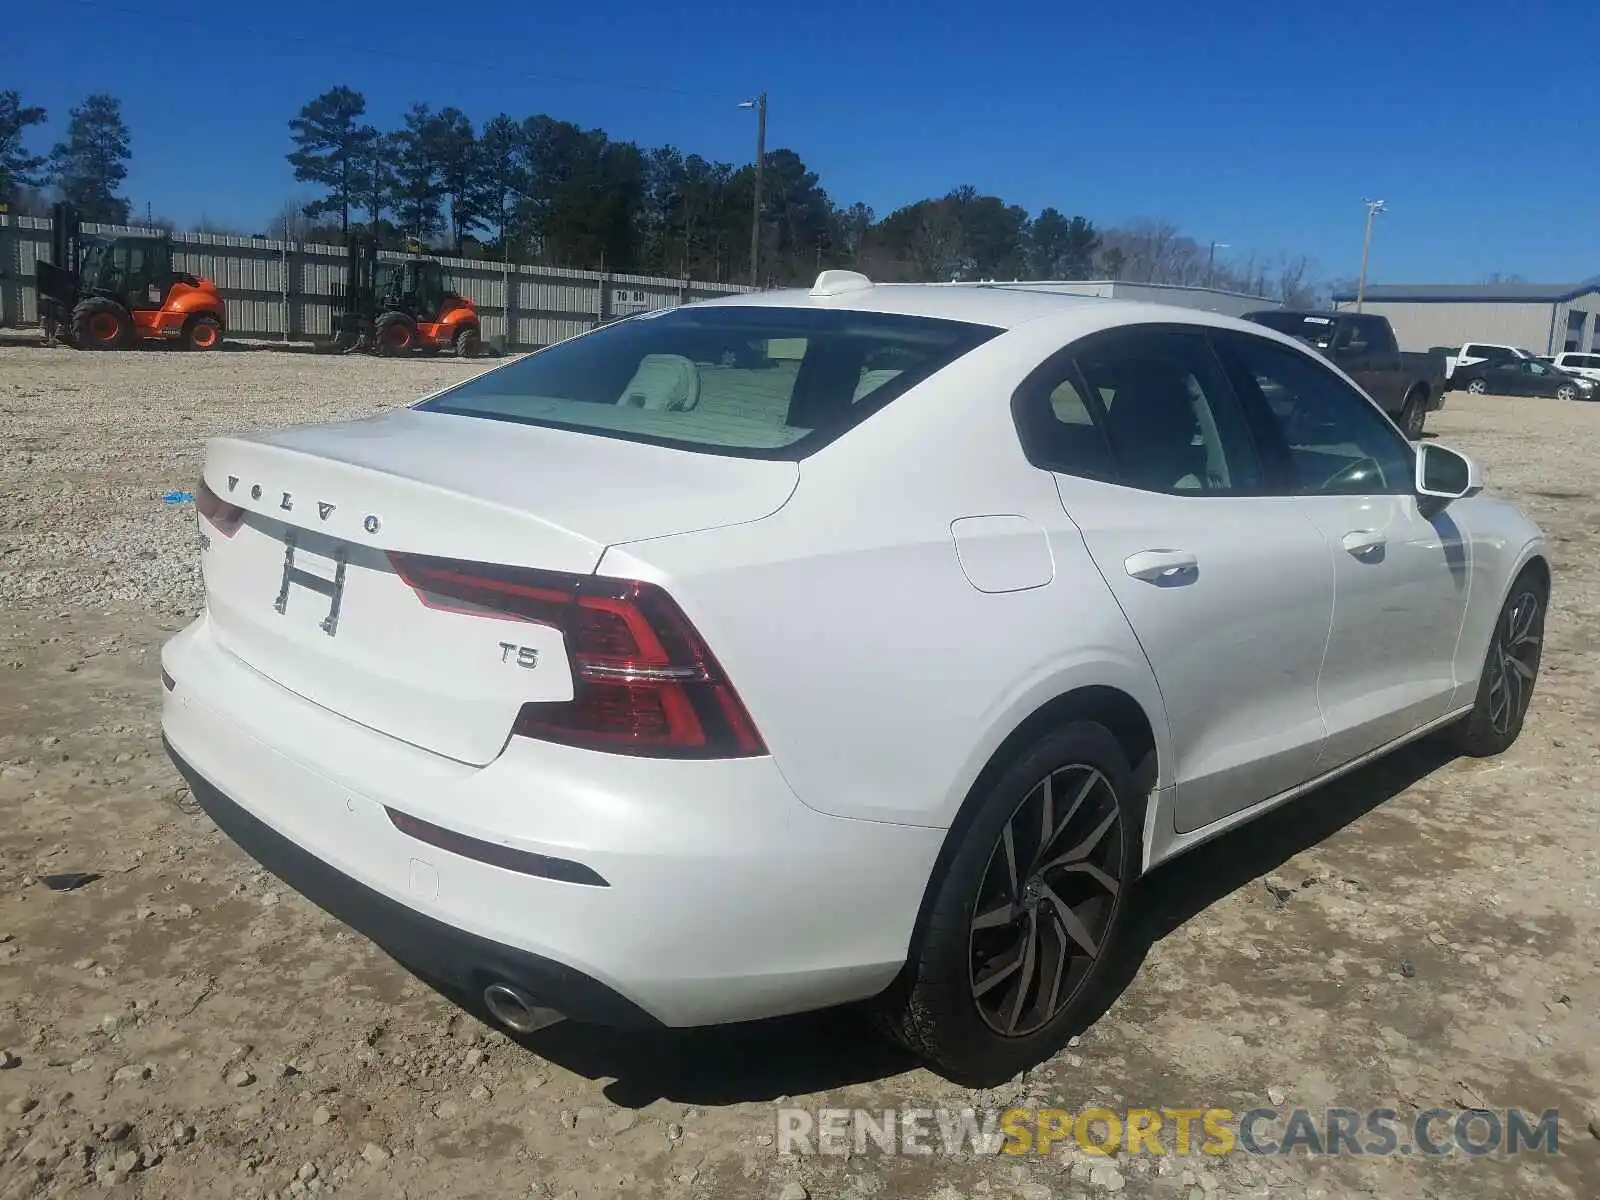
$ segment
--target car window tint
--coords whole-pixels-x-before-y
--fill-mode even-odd
[[[1054,418],[1060,422],[1072,425],[1093,425],[1093,418],[1074,380],[1066,379],[1059,383],[1050,393],[1050,404]]]
[[[1139,331],[1099,341],[1075,357],[1079,372],[1103,405],[1103,427],[1119,482],[1152,491],[1206,494],[1259,491],[1264,480],[1261,465],[1244,415],[1201,336],[1153,331]]]
[[[1046,369],[1023,385],[1017,396],[1019,407],[1015,408],[1018,432],[1029,460],[1045,470],[1087,478],[1115,481],[1117,475],[1098,417],[1105,410],[1086,400],[1070,357],[1059,354]]]
[[[425,411],[548,427],[700,451],[758,458],[802,458],[844,434],[862,419],[1000,332],[996,327],[896,314],[731,304],[668,309],[623,319],[465,381],[417,405]]]
[[[1403,437],[1367,400],[1306,354],[1256,338],[1233,335],[1216,338],[1217,348],[1241,391],[1251,395],[1265,408],[1287,447],[1294,488],[1301,494],[1370,494],[1409,491],[1413,483],[1414,453]]]

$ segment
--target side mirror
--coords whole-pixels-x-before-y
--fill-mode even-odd
[[[1467,456],[1436,443],[1423,443],[1418,446],[1415,465],[1415,491],[1419,496],[1448,501],[1461,498],[1481,490],[1482,484],[1479,470],[1475,462]]]

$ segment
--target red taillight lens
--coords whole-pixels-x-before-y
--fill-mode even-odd
[[[196,494],[196,503],[199,514],[203,517],[220,533],[225,537],[232,537],[242,523],[245,511],[242,507],[224,501],[214,493],[202,479],[199,484]]]
[[[429,607],[530,621],[561,629],[573,669],[574,697],[568,701],[524,703],[513,727],[514,734],[585,748],[653,757],[714,758],[759,756],[768,753],[744,705],[693,625],[661,587],[640,581],[569,574],[390,553],[394,568]]]

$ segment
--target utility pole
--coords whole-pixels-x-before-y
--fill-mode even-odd
[[[763,92],[754,98],[741,103],[739,107],[756,109],[758,117],[757,142],[754,175],[754,191],[751,242],[751,285],[759,288],[759,258],[761,218],[762,183],[765,131],[767,111],[767,94]]]
[[[1373,201],[1363,198],[1367,211],[1362,259],[1357,291],[1355,312],[1362,311],[1366,278],[1374,217],[1386,210],[1386,202],[1382,200]]]

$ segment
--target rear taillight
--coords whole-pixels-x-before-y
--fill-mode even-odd
[[[245,509],[227,502],[216,495],[202,479],[197,487],[196,502],[198,511],[223,537],[232,537],[242,523]]]
[[[691,622],[662,588],[647,582],[535,570],[393,553],[389,557],[397,573],[429,607],[528,621],[557,628],[563,633],[573,672],[574,697],[567,701],[524,703],[512,728],[517,735],[590,749],[649,757],[726,758],[764,755],[767,750],[740,698]]]

